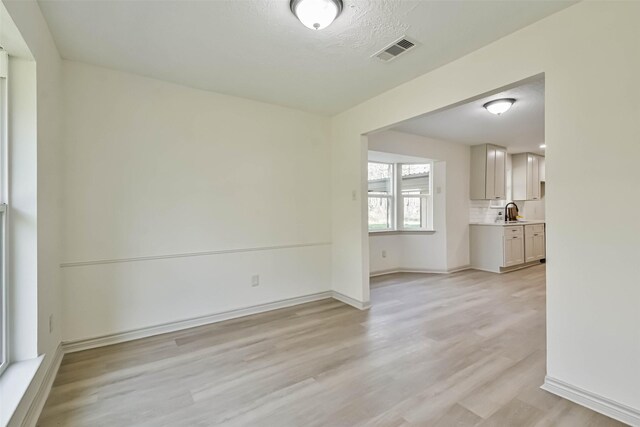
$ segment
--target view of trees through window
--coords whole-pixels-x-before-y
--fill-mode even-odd
[[[403,209],[403,228],[426,228],[428,203],[429,201],[427,197],[430,193],[430,164],[403,164],[401,167],[401,193]]]
[[[379,230],[392,228],[393,197],[392,188],[393,165],[381,163],[368,163],[368,196],[369,228]]]

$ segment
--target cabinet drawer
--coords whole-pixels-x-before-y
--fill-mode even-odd
[[[525,228],[525,233],[528,235],[536,234],[540,234],[544,233],[544,224],[535,224],[531,225],[527,225],[523,228]]]
[[[503,233],[504,237],[508,237],[523,236],[523,227],[521,226],[507,226],[503,227]]]

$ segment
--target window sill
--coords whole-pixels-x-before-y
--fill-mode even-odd
[[[14,413],[41,365],[44,356],[10,364],[0,377],[0,402],[2,402],[2,407],[0,411],[0,425],[8,425]]]
[[[424,229],[426,230],[389,230],[369,231],[369,236],[376,235],[385,235],[406,234],[432,234],[436,233],[436,230],[430,229],[432,230],[428,230]]]

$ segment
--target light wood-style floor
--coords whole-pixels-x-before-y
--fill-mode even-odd
[[[43,426],[329,426],[612,426],[621,424],[539,389],[545,374],[545,269],[543,265],[503,275],[472,271],[449,275],[397,274],[372,279],[372,310],[361,312],[332,299],[108,347],[66,355],[38,425]]]

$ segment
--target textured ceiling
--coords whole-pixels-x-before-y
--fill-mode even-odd
[[[454,1],[344,0],[345,7],[341,16],[327,29],[315,32],[304,27],[289,11],[289,0],[108,0],[40,0],[39,4],[63,58],[94,64],[199,88],[326,114],[337,113],[466,54],[572,4],[565,1]],[[404,34],[421,42],[420,46],[388,64],[369,57]]]
[[[492,95],[448,109],[409,120],[393,128],[393,130],[424,136],[447,141],[472,145],[486,143],[491,143],[507,147],[510,153],[524,152],[545,153],[539,146],[545,141],[544,130],[544,80],[537,80],[520,86],[498,92]],[[483,106],[486,102],[499,98],[516,98],[515,102],[510,110],[500,116],[489,113]]]

